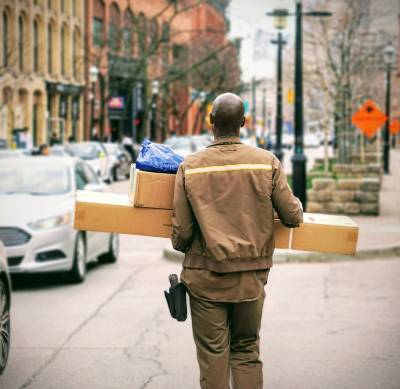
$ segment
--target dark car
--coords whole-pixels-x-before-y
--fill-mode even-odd
[[[10,349],[10,317],[11,295],[11,283],[8,271],[7,260],[5,250],[2,242],[0,240],[0,375],[2,374],[6,367]]]

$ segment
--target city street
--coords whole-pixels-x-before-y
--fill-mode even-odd
[[[190,318],[184,323],[177,323],[169,317],[163,294],[169,274],[180,270],[179,266],[162,258],[163,239],[121,236],[121,256],[117,265],[92,266],[84,285],[68,285],[59,277],[42,276],[16,279],[12,305],[12,345],[10,361],[5,373],[0,379],[0,389],[25,388],[50,389],[67,388],[146,388],[150,389],[199,388],[195,348],[191,337]],[[400,295],[400,260],[392,259],[333,263],[276,265],[270,275],[261,336],[261,345],[266,388],[283,389],[343,388],[350,389],[398,389],[400,380],[400,308],[398,302]],[[112,190],[121,194],[127,190],[127,181],[113,184]]]

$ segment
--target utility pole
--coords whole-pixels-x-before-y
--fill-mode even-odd
[[[276,133],[276,141],[274,153],[279,160],[283,163],[283,159],[282,142],[283,118],[283,113],[282,80],[282,48],[286,43],[283,38],[282,32],[278,31],[278,40],[273,40],[270,42],[277,45],[277,74],[276,97],[276,125],[275,129]]]
[[[296,5],[296,11],[295,15],[296,21],[295,60],[295,99],[294,114],[295,136],[294,154],[292,158],[292,172],[293,192],[301,201],[304,209],[306,209],[307,198],[306,187],[307,178],[306,167],[307,159],[304,153],[303,134],[303,127],[304,123],[303,112],[303,70],[302,47],[302,5],[301,0],[297,0]]]
[[[386,106],[385,113],[387,117],[387,120],[385,124],[384,142],[383,159],[383,166],[385,175],[390,173],[390,126],[391,104],[391,65],[387,63],[386,76],[386,102],[385,100]]]

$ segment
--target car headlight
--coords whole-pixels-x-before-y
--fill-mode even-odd
[[[68,225],[71,219],[71,215],[70,212],[66,212],[68,213],[35,221],[35,222],[28,223],[28,226],[33,229],[49,229],[63,225]]]

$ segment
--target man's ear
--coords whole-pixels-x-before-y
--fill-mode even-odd
[[[214,124],[214,119],[212,113],[209,114],[209,119],[211,124]]]
[[[246,122],[246,120],[244,116],[242,122],[241,127],[245,127],[244,126]]]

